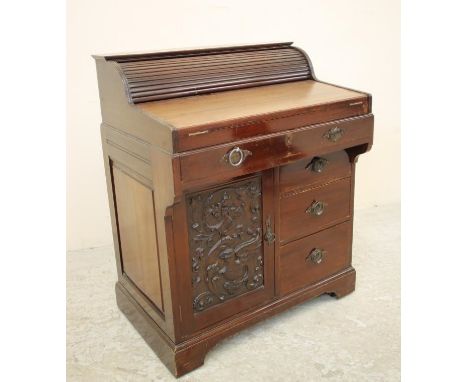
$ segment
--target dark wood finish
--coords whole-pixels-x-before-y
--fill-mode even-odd
[[[272,247],[263,243],[264,229],[273,215],[271,211],[272,203],[268,198],[272,184],[271,172],[264,172],[262,179],[258,176],[212,189],[187,195],[187,219],[189,230],[189,250],[191,269],[192,298],[190,302],[193,324],[189,331],[197,330],[270,299],[274,296],[274,286],[273,282],[274,270]]]
[[[151,54],[135,56],[105,56],[106,60],[116,62],[120,69],[130,103],[137,103],[196,95],[280,83],[303,80],[311,78],[311,71],[307,60],[302,52],[291,47],[289,43],[255,46],[228,49],[217,49],[197,51],[179,52],[175,54]]]
[[[114,165],[112,169],[114,182],[114,191],[116,199],[116,211],[119,218],[119,233],[121,253],[125,254],[122,258],[122,270],[145,295],[163,312],[163,298],[161,292],[161,280],[157,242],[157,230],[154,212],[154,199],[152,189],[137,180]]]
[[[211,190],[189,194],[187,198],[189,236],[192,267],[193,309],[197,313],[216,305],[263,287],[263,266],[264,265],[262,219],[263,214],[261,197],[262,193],[261,180],[258,176]]]
[[[329,154],[321,155],[294,162],[288,165],[281,166],[279,170],[280,182],[280,190],[281,194],[286,194],[298,188],[311,187],[315,185],[327,183],[335,179],[339,179],[351,176],[351,166],[349,162],[349,158],[347,152],[343,150]]]
[[[350,218],[350,202],[351,182],[350,178],[345,178],[315,187],[304,186],[288,193],[289,194],[283,194],[280,200],[280,227],[279,231],[280,243],[283,244],[289,241],[298,239],[309,234],[334,225]],[[314,213],[312,206],[316,202],[324,204],[317,213]]]
[[[118,277],[116,292],[118,306],[173,374],[180,376],[203,364],[206,352],[221,340],[252,324],[310,298],[326,293],[341,297],[355,290],[355,272],[351,265],[351,255],[355,166],[358,156],[371,148],[373,137],[373,119],[370,94],[320,82],[315,78],[310,60],[304,52],[286,43],[96,57],[103,122],[101,132]],[[187,97],[191,91],[206,91],[217,93]],[[284,80],[288,82],[264,86],[262,76],[268,81]],[[250,88],[226,91],[226,87],[239,85]],[[151,97],[183,97],[155,101]],[[308,77],[296,81],[298,72]]]
[[[133,283],[123,271],[123,258],[121,249],[119,221],[117,213],[117,206],[116,189],[113,174],[113,169],[116,165],[136,180],[146,185],[153,190],[155,207],[159,206],[161,201],[160,194],[161,188],[155,188],[151,168],[151,152],[150,145],[132,136],[119,131],[103,123],[101,129],[105,170],[106,176],[115,253],[118,278],[118,283],[131,293],[134,299],[147,313],[151,318],[171,339],[175,339],[173,320],[173,309],[171,289],[167,288],[169,273],[167,259],[168,254],[165,243],[164,230],[158,230],[158,249],[162,291],[162,299],[165,305],[164,314],[144,292]],[[157,222],[162,216],[156,208],[155,213]],[[158,173],[160,181],[167,180],[167,176]],[[166,194],[170,192],[170,182],[164,190]],[[160,160],[159,162],[164,166],[164,161]],[[156,171],[160,166],[154,166]]]
[[[232,141],[329,121],[369,114],[369,97],[365,94],[311,80],[225,92],[195,97],[181,98],[163,101],[143,103],[136,106],[149,115],[165,121],[169,125],[173,127],[173,133],[176,146],[175,151],[181,152]]]
[[[351,255],[351,226],[349,222],[345,222],[334,227],[327,229],[293,242],[281,247],[280,252],[278,268],[279,276],[279,291],[280,295],[284,295],[327,278],[350,265]],[[311,252],[315,249],[321,249],[324,253],[317,263],[311,257]]]
[[[235,334],[245,328],[271,316],[282,312],[291,307],[307,300],[324,294],[328,294],[337,298],[342,298],[354,291],[356,274],[354,268],[349,267],[331,277],[292,293],[284,297],[278,297],[270,302],[247,311],[243,314],[217,325],[193,338],[182,342],[176,345],[172,343],[148,315],[133,299],[126,289],[117,284],[116,289],[117,305],[160,359],[175,376],[179,377],[203,365],[206,353],[215,345],[222,340]]]
[[[182,184],[187,187],[200,181],[208,178],[219,180],[227,179],[285,164],[314,155],[319,155],[340,150],[371,141],[373,132],[373,119],[370,115],[316,125],[307,126],[286,132],[266,135],[252,139],[237,141],[224,145],[216,146],[178,155],[180,159],[180,176]],[[240,166],[234,167],[224,160],[225,155],[237,146],[252,153]],[[341,128],[344,132],[342,138],[336,141],[329,140],[324,136],[334,128]]]

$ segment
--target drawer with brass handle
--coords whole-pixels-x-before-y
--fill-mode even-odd
[[[300,183],[304,184],[316,184],[342,177],[350,176],[351,169],[345,149],[354,146],[368,143],[373,130],[372,117],[360,117],[345,120],[303,127],[295,130],[278,133],[245,141],[238,141],[231,144],[223,145],[181,153],[174,154],[175,167],[180,168],[179,173],[182,187],[189,187],[194,184],[204,183],[205,180],[222,181],[264,170],[277,166],[288,165],[280,168],[280,183],[281,191],[286,191]]]
[[[319,232],[288,244],[280,248],[279,263],[279,277],[278,288],[281,296],[315,283],[327,278],[345,269],[350,265],[351,255],[351,222],[344,222],[333,227]]]
[[[316,156],[302,160],[280,167],[280,191],[282,194],[290,192],[298,188],[326,183],[336,179],[345,178],[351,176],[351,166],[346,151],[342,150],[333,153]]]
[[[295,240],[346,220],[350,217],[350,209],[351,205],[350,197],[351,183],[350,178],[344,178],[317,187],[301,189],[294,193],[290,193],[281,197],[280,202],[280,244],[283,245],[290,241]]]
[[[116,287],[117,304],[176,378],[202,365],[207,352],[220,341],[257,322],[324,293],[344,296],[354,290],[356,273],[351,264],[352,220],[356,159],[372,147],[374,119],[370,94],[318,81],[306,53],[287,42],[277,43],[116,55],[95,56],[102,110],[102,144],[118,277]]]
[[[241,165],[246,159],[248,156],[252,155],[252,152],[248,150],[242,149],[236,146],[228,152],[223,156],[223,160],[231,166],[233,167],[237,167]]]

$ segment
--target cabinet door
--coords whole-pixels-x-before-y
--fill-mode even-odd
[[[193,322],[192,330],[196,331],[252,307],[266,302],[274,296],[274,260],[273,171],[267,171],[260,174],[205,190],[187,194],[185,199],[189,254],[191,271],[191,310]]]

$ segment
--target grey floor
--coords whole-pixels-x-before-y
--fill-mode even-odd
[[[386,205],[355,212],[353,263],[357,271],[357,284],[355,293],[339,300],[326,296],[307,302],[288,311],[258,324],[222,342],[207,354],[204,366],[183,377],[178,381],[373,381],[400,381],[400,205]],[[67,256],[67,381],[171,381],[175,380],[116,307],[114,296],[114,285],[116,278],[113,248],[106,247],[86,250],[69,252]]]

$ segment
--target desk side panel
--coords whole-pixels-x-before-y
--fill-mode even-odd
[[[165,211],[173,202],[171,156],[150,143],[104,124],[101,128],[107,182],[118,273],[118,283],[127,290],[132,297],[170,338],[174,341],[174,332],[171,287],[165,224]]]

